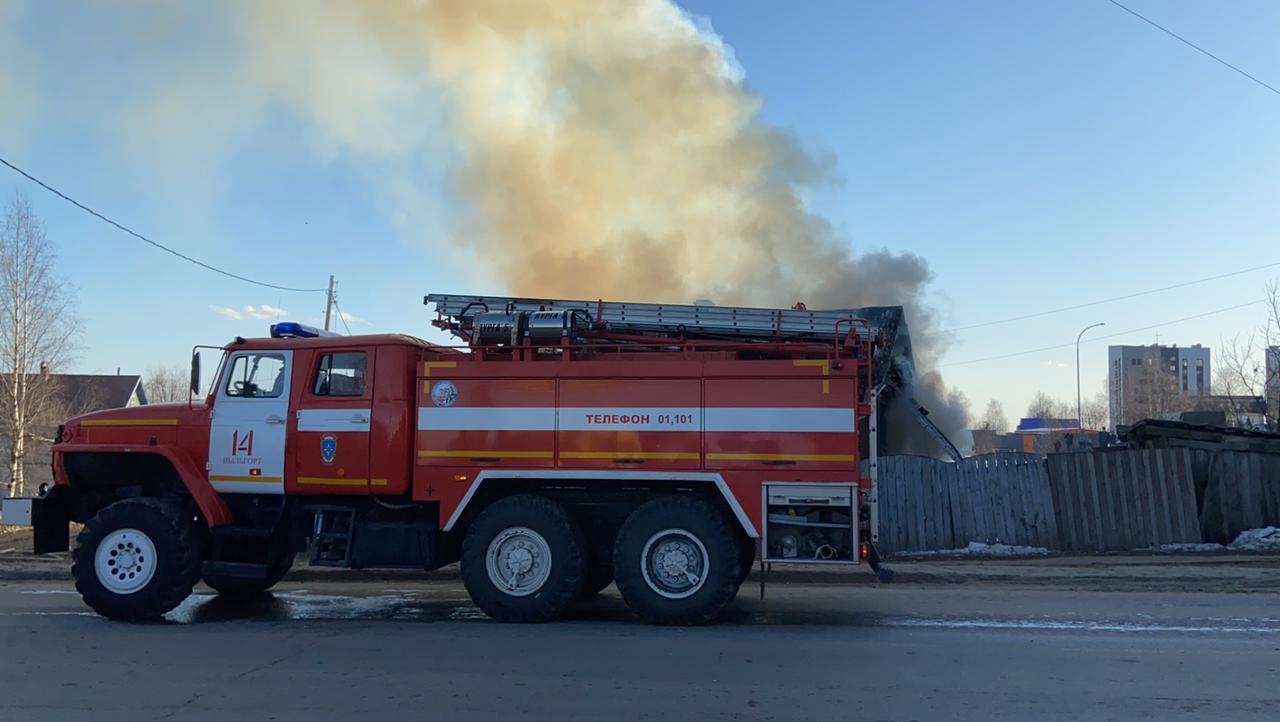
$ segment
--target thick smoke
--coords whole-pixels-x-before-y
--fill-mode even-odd
[[[419,167],[446,147],[451,207],[446,231],[493,285],[485,290],[524,295],[677,302],[706,298],[723,305],[789,306],[803,300],[811,309],[901,304],[906,310],[919,372],[914,393],[949,433],[965,428],[966,410],[929,369],[945,344],[923,295],[932,274],[919,256],[876,251],[859,255],[804,203],[805,191],[825,179],[828,169],[788,136],[760,122],[760,99],[746,89],[736,59],[716,35],[666,0],[383,0],[363,4],[276,0],[235,5],[229,25],[239,33],[242,52],[229,71],[241,79],[226,84],[236,113],[221,112],[233,134],[235,118],[281,104],[309,122],[327,154],[347,156],[379,169],[403,219],[421,217],[432,193],[421,188]],[[169,83],[164,107],[203,107],[208,103],[178,101],[209,83]]]
[[[855,256],[825,220],[808,211],[801,193],[824,176],[824,168],[787,136],[760,123],[760,99],[745,88],[735,59],[718,38],[666,0],[607,2],[599,0],[455,0],[426,2],[385,0],[354,11],[349,4],[296,13],[278,4],[257,5],[245,21],[264,68],[299,68],[320,51],[308,37],[354,34],[379,52],[379,67],[394,67],[402,80],[420,72],[445,102],[445,121],[458,151],[450,182],[463,209],[451,234],[497,275],[497,285],[517,295],[679,302],[705,298],[732,305],[788,306],[802,300],[812,308],[905,305],[920,372],[913,392],[948,433],[964,429],[968,415],[960,396],[948,397],[940,377],[928,367],[944,344],[922,295],[932,275],[923,258],[878,251]],[[349,84],[346,78],[312,78],[302,85],[281,83],[295,103],[341,141],[396,146],[386,132],[370,138],[351,131],[350,111],[337,105],[327,90]],[[395,87],[405,81],[385,80],[380,72],[373,87]]]

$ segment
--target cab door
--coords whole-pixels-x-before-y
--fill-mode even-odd
[[[372,421],[374,348],[316,350],[312,358],[312,368],[306,377],[308,386],[300,394],[292,464],[293,472],[288,479],[289,493],[314,494],[369,494],[371,486],[386,486],[387,479],[370,479],[370,430]]]
[[[289,415],[290,379],[292,371],[292,350],[274,351],[238,351],[230,355],[225,366],[227,371],[219,382],[211,421],[209,445],[209,479],[216,490],[227,493],[284,494],[286,428]]]

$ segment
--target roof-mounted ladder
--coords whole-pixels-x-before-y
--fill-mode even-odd
[[[808,310],[801,304],[789,309],[734,307],[694,304],[662,304],[459,295],[447,294],[432,294],[425,297],[424,304],[435,304],[438,318],[435,325],[455,333],[467,327],[476,315],[487,313],[507,313],[549,311],[579,313],[593,324],[616,333],[652,334],[771,340],[832,339],[839,325],[857,317],[878,326],[876,318],[887,316],[901,317],[901,307],[877,307],[860,309]]]

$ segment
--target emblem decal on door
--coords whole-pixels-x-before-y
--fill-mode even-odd
[[[337,444],[337,440],[335,436],[331,434],[326,434],[321,438],[320,447],[322,462],[327,465],[333,463],[336,456]]]
[[[449,407],[453,405],[457,399],[458,393],[456,386],[453,382],[445,380],[437,382],[431,387],[431,398],[434,404],[439,407]]]

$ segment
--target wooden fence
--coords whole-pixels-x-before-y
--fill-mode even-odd
[[[1191,457],[1186,449],[1117,449],[1050,455],[1046,461],[1062,549],[1066,551],[1098,551],[1139,549],[1175,543],[1193,543],[1201,541]]]
[[[1200,530],[1205,542],[1230,543],[1244,530],[1274,525],[1280,526],[1280,455],[1268,453],[1226,450],[1213,451],[1197,450],[1192,452],[1195,457],[1196,482],[1200,500]]]
[[[1030,454],[988,454],[953,463],[918,456],[892,456],[879,459],[879,489],[880,547],[886,552],[942,550],[964,547],[971,541],[1058,548],[1057,522],[1043,458]]]

